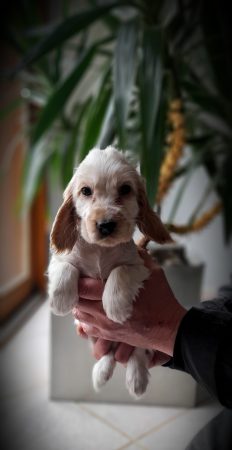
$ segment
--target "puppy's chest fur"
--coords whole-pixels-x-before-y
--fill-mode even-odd
[[[104,280],[107,279],[110,273],[115,267],[123,265],[128,265],[141,264],[141,260],[138,254],[137,248],[133,240],[129,241],[131,242],[120,244],[114,247],[102,247],[97,245],[89,244],[83,241],[77,243],[69,254],[65,256],[66,261],[77,267],[80,272],[80,276],[87,276]]]

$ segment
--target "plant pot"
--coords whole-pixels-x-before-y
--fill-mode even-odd
[[[148,251],[156,262],[161,265],[165,273],[167,279],[177,299],[184,307],[188,309],[193,306],[197,306],[200,302],[201,296],[201,289],[204,271],[204,264],[200,263],[194,264],[190,262],[186,255],[185,248],[184,246],[176,244],[167,244],[160,246],[154,243],[150,243],[148,247]]]

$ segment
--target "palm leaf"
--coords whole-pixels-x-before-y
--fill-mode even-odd
[[[98,147],[103,149],[112,143],[115,135],[116,130],[115,129],[115,121],[114,106],[114,102],[113,95],[111,95],[105,114],[98,139],[97,144],[96,144]]]
[[[61,24],[59,24],[53,28],[51,32],[47,35],[26,54],[23,59],[21,63],[15,68],[14,73],[16,73],[23,68],[36,62],[42,57],[58,47],[65,41],[70,38],[74,35],[76,35],[81,31],[86,28],[105,14],[113,8],[119,6],[119,2],[111,2],[113,3],[104,6],[100,6],[96,8],[73,15],[64,20]]]
[[[112,89],[110,81],[110,69],[108,66],[103,77],[98,93],[93,100],[89,107],[86,119],[86,123],[82,143],[79,153],[79,159],[81,160],[84,158],[91,148],[93,148],[97,143],[105,116],[109,102],[111,97]]]
[[[16,109],[20,107],[24,102],[24,100],[23,99],[19,97],[14,99],[4,107],[1,109],[0,110],[0,120],[2,120],[4,119]]]
[[[24,209],[27,209],[38,190],[40,183],[42,174],[45,167],[50,158],[55,151],[56,150],[49,146],[48,139],[44,138],[34,147],[33,152],[29,153],[26,161],[24,167],[23,178],[22,183],[22,197],[21,202]]]
[[[161,122],[164,118],[166,109],[165,102],[163,97],[161,110],[161,94],[164,89],[162,88],[163,78],[162,55],[163,57],[163,38],[162,31],[156,27],[144,29],[143,42],[143,53],[139,69],[140,108],[141,116],[141,129],[143,145],[141,156],[141,171],[147,182],[147,188],[149,200],[153,206],[158,181],[157,178],[163,150],[161,133],[164,133],[164,123]],[[158,124],[157,123],[159,109],[160,110]]]
[[[82,78],[89,66],[95,54],[96,45],[94,45],[86,51],[82,58],[77,64],[71,73],[59,87],[52,94],[48,100],[45,106],[41,112],[40,116],[33,133],[32,138],[32,144],[35,145],[48,130],[64,108],[64,106],[72,92]]]
[[[80,129],[87,110],[90,103],[90,99],[87,99],[84,103],[80,109],[78,115],[77,113],[77,118],[70,132],[66,144],[65,142],[65,147],[63,151],[62,164],[61,178],[63,188],[65,188],[67,184],[70,180],[73,174],[74,166],[77,158],[80,136]]]
[[[126,124],[131,96],[131,92],[134,80],[136,63],[136,57],[138,37],[138,26],[137,21],[124,22],[119,29],[116,42],[113,66],[113,83],[114,89],[115,111],[116,120],[119,139],[119,147],[124,148],[126,144]]]
[[[168,219],[168,223],[173,223],[175,217],[177,213],[177,211],[180,205],[182,198],[186,191],[187,186],[195,172],[196,168],[200,164],[202,156],[198,153],[194,153],[190,163],[187,167],[185,172],[184,174],[184,178],[180,184],[179,189],[178,189],[174,200],[172,206]]]

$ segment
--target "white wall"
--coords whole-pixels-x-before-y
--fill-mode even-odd
[[[215,294],[218,288],[223,284],[230,282],[230,274],[232,274],[232,242],[226,244],[224,239],[222,214],[220,214],[205,228],[199,232],[189,234],[183,237],[175,235],[174,238],[186,246],[188,255],[192,261],[200,261],[205,263],[205,269],[203,285],[203,294],[205,298]],[[203,168],[199,168],[194,175],[187,188],[182,199],[180,208],[179,208],[175,219],[175,223],[181,224],[186,222],[193,211],[194,207],[198,202],[208,182],[208,178]],[[172,189],[165,200],[162,212],[162,218],[165,222],[167,220],[176,194],[179,186],[179,181]],[[212,194],[209,198],[204,207],[202,212],[208,210],[218,199],[216,194]]]

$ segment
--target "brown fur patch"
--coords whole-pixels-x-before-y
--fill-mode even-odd
[[[78,238],[78,218],[73,202],[71,193],[65,200],[59,210],[54,221],[51,233],[50,239],[51,243],[51,247],[55,249],[59,253],[66,251],[71,251],[74,245]]]
[[[158,216],[151,208],[148,201],[146,194],[145,189],[141,181],[139,181],[138,192],[138,197],[139,213],[137,219],[137,223],[138,227],[145,237],[161,244],[168,242],[173,242],[172,238]]]

